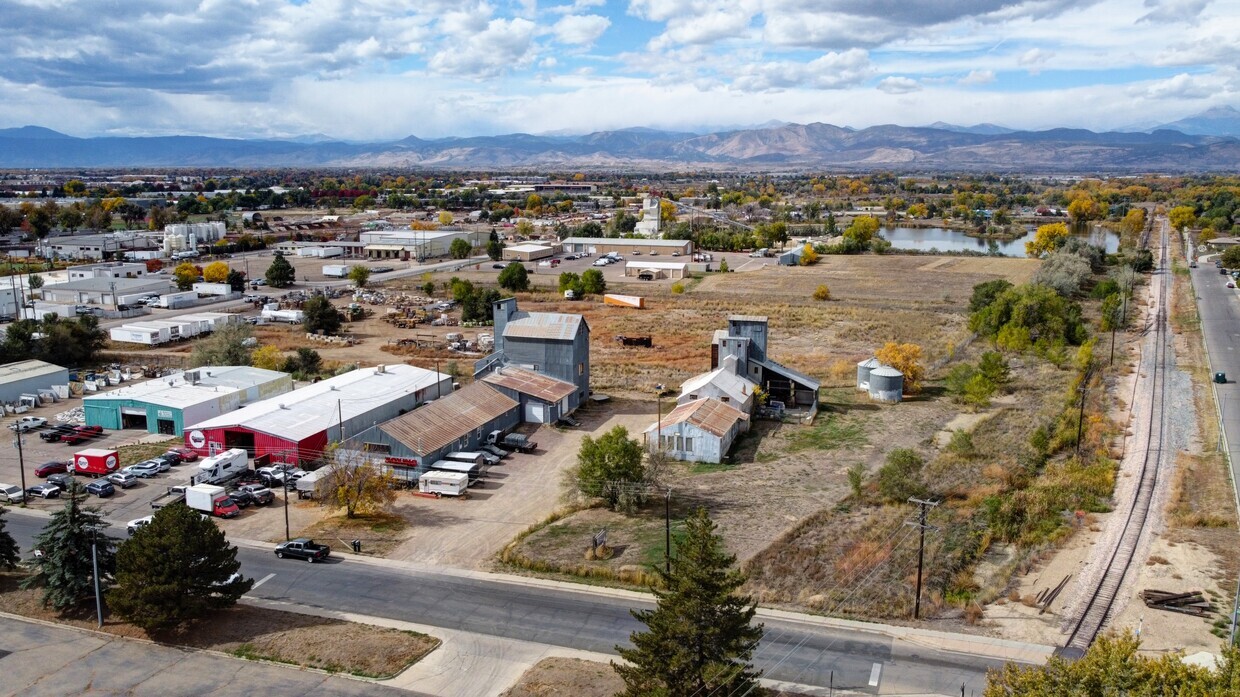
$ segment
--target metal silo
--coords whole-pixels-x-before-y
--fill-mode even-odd
[[[904,376],[900,371],[888,366],[881,366],[871,370],[869,374],[869,394],[871,398],[877,401],[892,403],[900,402],[902,398],[903,382]]]
[[[877,359],[872,357],[857,364],[857,390],[867,391],[869,388],[869,383],[870,375],[872,370],[881,366],[881,364]]]

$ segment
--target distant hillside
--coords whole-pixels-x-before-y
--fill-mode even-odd
[[[763,168],[909,169],[927,171],[1149,172],[1219,171],[1240,169],[1240,139],[1165,129],[1149,133],[1094,132],[1086,130],[1013,131],[987,123],[965,128],[942,123],[928,127],[878,126],[857,130],[822,123],[769,125],[703,135],[638,128],[573,135],[510,134],[498,136],[422,139],[412,136],[394,142],[344,143],[316,135],[289,140],[244,140],[192,136],[76,138],[35,126],[0,130],[0,168],[160,167],[407,167],[457,169],[556,168],[592,169],[668,169],[695,167],[721,170]],[[1217,126],[1228,123],[1226,110],[1215,109],[1207,121]]]
[[[1161,129],[1175,130],[1190,135],[1235,137],[1240,138],[1240,111],[1230,106],[1222,106],[1212,108],[1192,116],[1173,122],[1159,126],[1154,130]]]

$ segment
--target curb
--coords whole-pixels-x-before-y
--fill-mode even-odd
[[[996,638],[926,629],[834,618],[759,607],[756,616],[777,621],[825,629],[845,630],[920,644],[950,653],[1035,664],[1042,664],[1052,655],[1055,647]],[[458,569],[355,555],[347,551],[332,556],[384,568],[429,573],[458,578],[530,587],[534,586],[608,598],[649,603],[655,601],[652,594],[635,591],[506,574]],[[269,551],[273,544],[253,540],[229,538],[238,547]]]

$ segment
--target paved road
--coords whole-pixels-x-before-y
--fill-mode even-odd
[[[239,552],[243,574],[262,581],[250,595],[294,604],[393,619],[488,635],[611,654],[615,645],[627,643],[629,634],[641,626],[628,614],[635,601],[576,591],[519,584],[447,572],[421,571],[339,558],[323,565],[276,559],[270,551],[242,547]],[[875,633],[827,628],[799,622],[767,619],[765,639],[754,661],[770,679],[819,686],[850,687],[877,694],[960,694],[961,685],[979,695],[985,686],[985,670],[1001,666],[1001,661],[921,647]],[[46,519],[13,510],[8,516],[8,528],[25,550]]]
[[[308,694],[410,696],[408,691],[297,669],[227,658],[222,656],[109,637],[86,632],[0,617],[0,694],[26,697],[72,695],[138,695],[165,696],[238,695],[245,694],[302,696]]]
[[[1230,276],[1221,274],[1212,262],[1212,257],[1200,262],[1198,268],[1191,270],[1204,337],[1209,356],[1211,373],[1225,372],[1228,383],[1214,385],[1221,417],[1234,483],[1240,476],[1240,459],[1236,456],[1240,445],[1240,382],[1240,320],[1240,296],[1235,289],[1227,289],[1226,284],[1232,280]]]

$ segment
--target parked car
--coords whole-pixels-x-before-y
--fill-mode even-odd
[[[68,470],[68,464],[64,462],[57,462],[53,461],[42,464],[35,468],[34,473],[36,477],[45,478],[50,475],[60,473],[66,473]]]
[[[152,521],[153,515],[132,520],[127,523],[127,530],[130,535],[135,534],[138,530],[147,525]]]
[[[162,461],[167,461],[170,466],[176,466],[182,464],[183,460],[180,454],[174,451],[168,451],[151,459]]]
[[[73,432],[62,436],[61,441],[70,445],[76,445],[101,435],[103,431],[102,427],[98,426],[81,426],[75,428]]]
[[[275,555],[279,558],[290,557],[304,559],[311,563],[325,559],[330,555],[330,546],[318,544],[308,538],[298,538],[278,544],[275,549]]]
[[[243,484],[238,487],[238,492],[245,492],[254,498],[257,505],[266,505],[272,503],[275,498],[274,492],[270,489],[260,484]]]
[[[161,456],[157,456],[145,461],[154,464],[158,467],[158,472],[166,472],[170,470],[173,464],[172,460]]]
[[[39,437],[46,442],[59,442],[65,435],[75,432],[75,427],[68,425],[58,425],[39,433]]]
[[[40,497],[46,499],[59,497],[60,493],[60,489],[54,485],[46,484],[39,484],[27,488],[25,493],[27,498]]]
[[[46,483],[53,485],[64,491],[69,490],[74,482],[73,474],[65,473],[52,474],[46,478]]]
[[[25,492],[18,486],[10,484],[6,484],[0,483],[0,498],[9,503],[18,503],[25,500]]]
[[[257,502],[253,495],[246,491],[239,489],[230,493],[228,497],[239,509],[243,509],[251,505],[256,505]]]
[[[121,472],[142,478],[151,478],[156,476],[160,471],[159,465],[153,461],[147,460],[135,464],[122,469]]]
[[[129,488],[137,484],[137,479],[134,475],[123,472],[116,472],[108,475],[107,480],[113,484],[123,489]]]
[[[41,417],[27,416],[22,416],[9,426],[10,429],[19,432],[26,432],[41,428],[47,424],[47,420]]]
[[[193,462],[199,459],[199,455],[198,452],[191,448],[173,448],[168,452],[178,454],[183,462]]]
[[[1227,288],[1235,288],[1236,286],[1234,282],[1229,281],[1226,285]]]
[[[115,488],[112,483],[105,479],[93,481],[85,487],[87,492],[101,498],[111,497],[115,492]]]
[[[492,265],[493,270],[494,269],[498,269],[502,270],[502,269],[506,268],[506,265],[501,263],[496,263]]]

